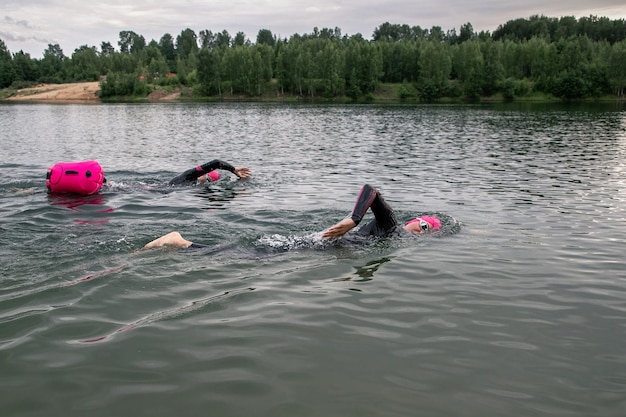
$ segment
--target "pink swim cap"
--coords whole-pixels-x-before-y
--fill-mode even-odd
[[[411,220],[406,224],[410,224],[422,220],[429,224],[432,231],[436,231],[440,229],[441,227],[441,223],[440,219],[434,216],[422,216]]]
[[[216,171],[212,171],[207,174],[206,173],[207,180],[214,182],[215,181],[219,180],[220,176],[220,174]]]

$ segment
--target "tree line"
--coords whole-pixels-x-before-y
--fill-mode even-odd
[[[470,22],[446,32],[438,25],[428,29],[414,26],[385,23],[374,29],[371,39],[367,40],[360,34],[342,35],[340,28],[314,28],[312,32],[279,39],[269,29],[260,29],[254,43],[241,32],[232,37],[226,30],[220,32],[184,30],[175,38],[166,32],[158,41],[147,42],[143,36],[132,31],[120,31],[117,51],[109,42],[102,42],[99,47],[82,45],[68,58],[58,44],[50,44],[39,60],[22,51],[12,54],[0,38],[0,88],[19,88],[36,83],[56,83],[101,80],[101,97],[146,96],[155,85],[187,86],[196,96],[217,97],[232,95],[254,97],[270,94],[332,99],[336,97],[367,98],[383,83],[397,83],[399,97],[430,101],[445,97],[472,99],[499,94],[508,99],[542,93],[568,100],[610,95],[623,96],[626,83],[626,21],[592,16],[582,18],[533,16],[509,21],[492,32],[475,32]]]

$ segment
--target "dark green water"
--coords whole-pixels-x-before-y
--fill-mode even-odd
[[[624,259],[626,224],[626,113],[618,109],[593,107],[483,107],[461,106],[412,107],[236,105],[23,105],[0,105],[0,387],[0,408],[3,416],[453,416],[623,416],[626,409],[626,263]],[[438,213],[446,222],[441,235],[364,243],[320,241],[319,232],[349,214],[362,183],[376,185],[404,221],[421,212]],[[110,186],[96,196],[80,199],[48,195],[44,183],[45,169],[57,161],[95,158],[103,165]],[[178,172],[215,158],[253,168],[253,178],[241,182],[225,171],[220,181],[207,187],[170,188],[164,184]],[[202,251],[140,250],[145,243],[172,230],[212,248]]]

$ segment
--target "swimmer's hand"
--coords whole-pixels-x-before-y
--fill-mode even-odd
[[[348,232],[356,226],[356,223],[350,218],[346,218],[330,228],[323,232],[322,238],[337,238],[342,236]]]
[[[242,179],[246,179],[250,177],[252,173],[251,174],[251,170],[247,167],[236,167],[234,172],[238,177]]]

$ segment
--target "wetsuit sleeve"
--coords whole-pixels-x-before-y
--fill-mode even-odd
[[[378,235],[387,233],[397,226],[397,221],[393,210],[386,202],[377,189],[366,183],[362,188],[351,215],[351,218],[357,226],[360,223],[368,209],[371,209],[376,218],[361,229],[366,234],[374,234]]]
[[[171,185],[179,185],[186,184],[195,183],[199,177],[208,173],[216,169],[227,170],[235,174],[235,167],[228,163],[221,160],[216,159],[202,165],[189,169],[172,179],[169,183]]]
[[[393,211],[384,200],[377,189],[366,183],[362,188],[358,197],[351,215],[351,218],[357,226],[361,221],[369,208],[371,208],[376,218],[381,217],[381,219],[386,216],[390,215]]]

